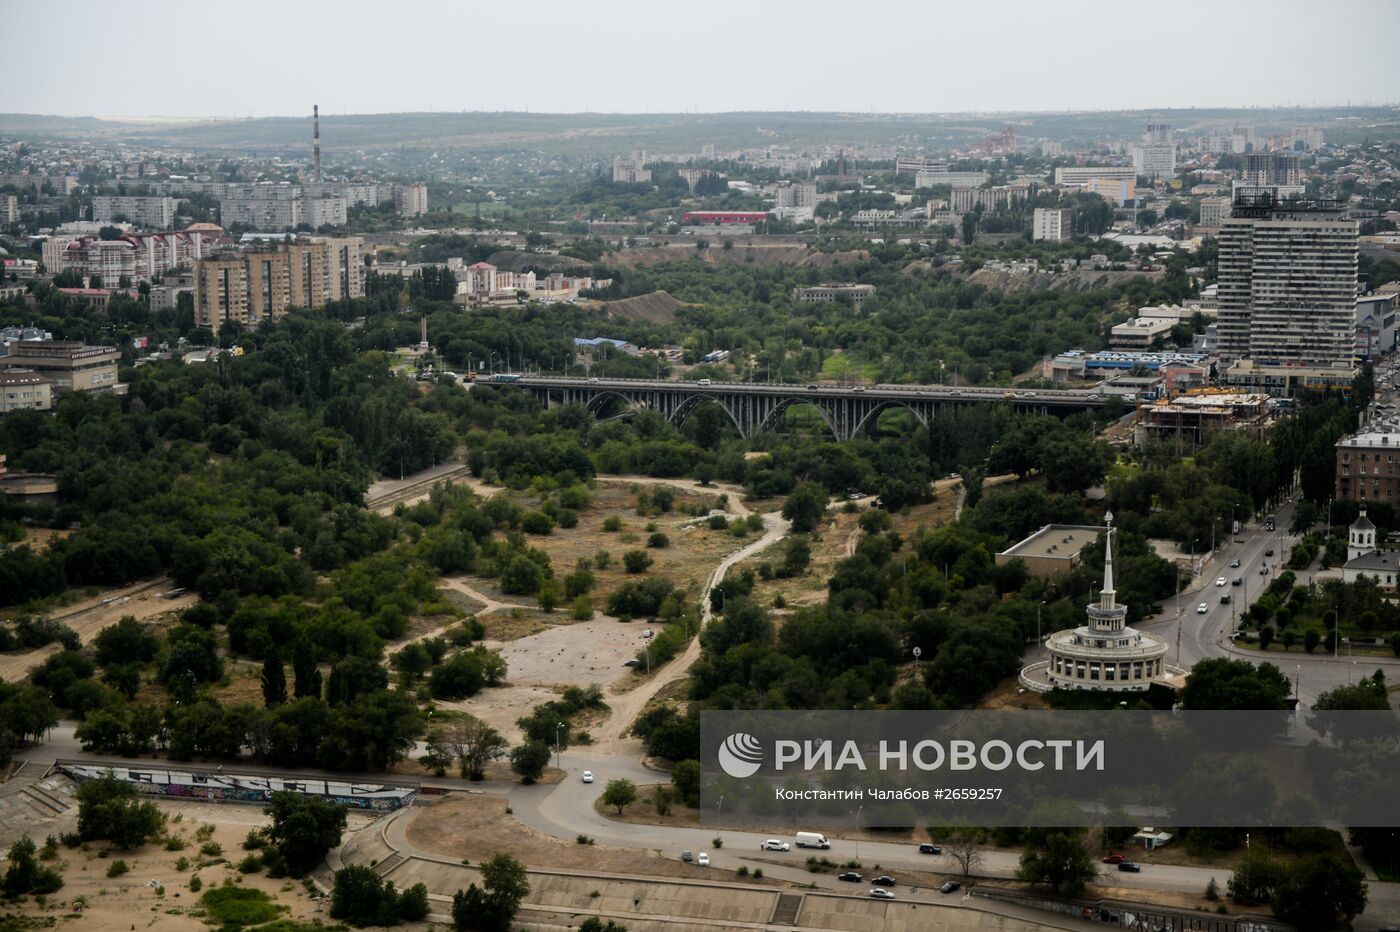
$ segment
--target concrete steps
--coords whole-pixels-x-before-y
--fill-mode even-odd
[[[779,897],[770,920],[770,925],[795,926],[804,900],[803,894],[782,893]]]
[[[400,865],[404,863],[407,859],[404,855],[395,852],[388,857],[376,863],[373,868],[376,875],[382,878],[386,876]]]

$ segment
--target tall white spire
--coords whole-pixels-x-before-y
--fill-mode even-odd
[[[1105,543],[1105,558],[1103,587],[1101,591],[1100,607],[1106,609],[1116,608],[1115,593],[1113,575],[1113,552],[1112,539],[1113,529],[1112,525],[1113,515],[1109,510],[1104,516],[1107,527]]]

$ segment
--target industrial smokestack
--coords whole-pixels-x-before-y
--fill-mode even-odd
[[[319,129],[319,105],[313,105],[313,151],[314,159],[315,181],[319,184],[322,180],[321,159]]]

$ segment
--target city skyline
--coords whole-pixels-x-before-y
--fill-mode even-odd
[[[198,40],[207,60],[238,76],[214,90],[201,81],[114,81],[110,56],[75,56],[61,70],[46,69],[39,41],[18,43],[9,60],[18,72],[46,77],[0,93],[0,112],[84,116],[194,119],[300,115],[312,99],[328,114],[399,112],[702,113],[757,111],[888,113],[977,113],[1377,104],[1400,85],[1400,63],[1386,50],[1387,38],[1400,32],[1400,6],[1369,0],[1345,0],[1328,8],[1326,22],[1369,24],[1348,38],[1346,69],[1261,67],[1287,58],[1316,62],[1320,15],[1301,3],[1183,3],[1165,20],[1151,7],[1075,0],[1053,7],[1010,1],[995,10],[895,3],[875,8],[865,38],[844,41],[849,12],[834,5],[779,3],[753,8],[725,0],[698,18],[624,0],[584,9],[549,0],[536,6],[527,22],[510,8],[464,8],[431,0],[399,4],[388,22],[381,7],[276,6],[255,0],[237,18],[215,8],[153,0],[138,4],[151,21]],[[130,10],[75,1],[20,7],[8,17],[12,35],[62,35],[71,48],[98,48],[130,27]],[[368,22],[424,29],[421,55],[386,57],[382,31]],[[1025,67],[1066,41],[1088,55],[1088,65],[1037,69],[1035,81],[1025,81]],[[972,33],[1009,22],[1045,26],[998,34],[993,45],[961,41]],[[373,81],[347,82],[347,71],[374,75]],[[1177,54],[1185,54],[1184,68],[1164,66]],[[1164,67],[1149,71],[1155,45]],[[276,30],[264,28],[275,12]]]

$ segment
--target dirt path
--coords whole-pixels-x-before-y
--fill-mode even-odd
[[[63,606],[48,616],[74,629],[82,644],[90,644],[102,630],[128,615],[144,620],[169,612],[184,610],[199,600],[195,593],[186,593],[173,599],[165,599],[158,597],[174,585],[169,578],[162,577],[118,589],[106,590],[101,595],[70,605]],[[60,644],[54,643],[28,652],[0,656],[0,682],[14,682],[20,680],[52,654],[62,650]]]
[[[651,699],[668,686],[687,675],[689,669],[700,657],[700,640],[698,635],[689,644],[684,652],[644,684],[624,694],[609,697],[612,714],[594,733],[594,747],[604,753],[641,753],[640,742],[634,738],[624,738],[623,734]],[[710,574],[701,593],[701,628],[711,620],[710,593],[733,565],[775,544],[786,536],[791,524],[776,514],[764,515],[766,530],[762,537],[727,556]]]

